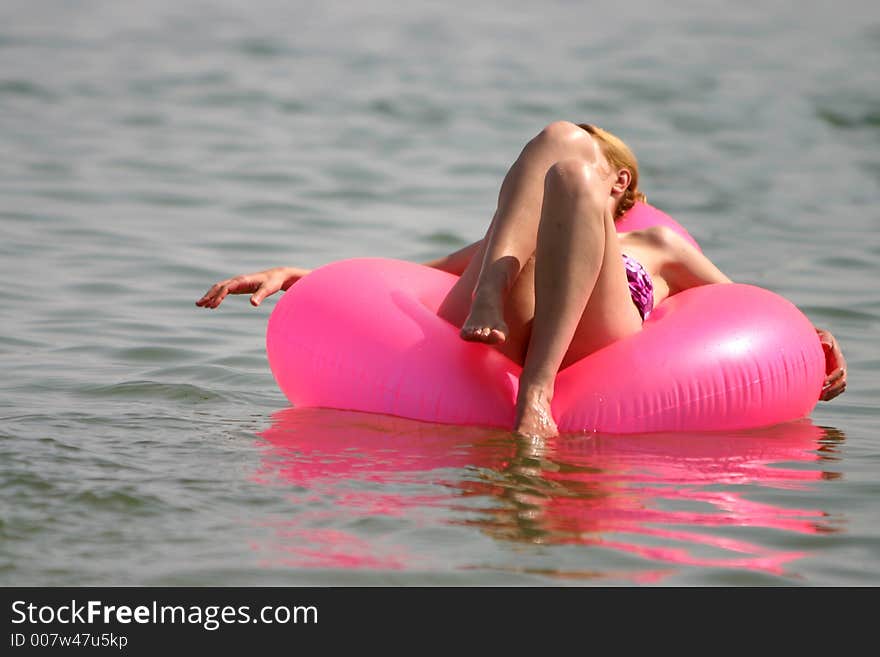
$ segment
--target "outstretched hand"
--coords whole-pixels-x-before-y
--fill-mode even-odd
[[[221,281],[213,285],[195,304],[200,307],[211,308],[217,308],[228,294],[246,294],[251,293],[250,302],[255,308],[267,297],[281,290],[286,290],[301,278],[310,272],[308,270],[290,267],[278,267],[262,271],[241,275]]]
[[[835,338],[828,330],[816,329],[825,355],[826,363],[826,376],[819,398],[823,401],[829,401],[844,392],[846,388],[846,362],[842,352]]]

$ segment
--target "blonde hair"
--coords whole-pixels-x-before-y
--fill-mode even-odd
[[[626,169],[631,175],[631,182],[618,202],[615,219],[619,218],[634,205],[637,201],[646,202],[647,198],[638,188],[639,175],[637,158],[631,150],[619,137],[596,126],[584,123],[579,126],[599,141],[604,155],[615,170]]]

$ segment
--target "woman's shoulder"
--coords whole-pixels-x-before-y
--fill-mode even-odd
[[[621,233],[618,234],[622,245],[636,245],[658,249],[671,249],[680,248],[684,245],[691,246],[677,231],[667,226],[660,225]]]

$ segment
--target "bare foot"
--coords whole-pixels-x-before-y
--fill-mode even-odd
[[[460,336],[463,340],[479,342],[490,344],[502,344],[507,338],[508,328],[503,318],[503,306],[499,303],[486,300],[485,295],[474,296],[469,315],[464,322],[460,331]]]
[[[548,438],[558,435],[558,429],[551,412],[552,389],[549,393],[546,388],[531,388],[527,389],[521,389],[517,399],[516,420],[514,426],[514,433],[531,438]]]

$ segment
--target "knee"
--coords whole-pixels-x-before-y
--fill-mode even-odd
[[[601,190],[586,161],[580,158],[567,158],[554,163],[549,169],[545,178],[545,196],[599,202]]]
[[[577,125],[568,121],[556,121],[549,124],[537,135],[532,139],[532,143],[541,144],[551,144],[556,146],[570,144],[580,139],[581,140],[589,136],[584,130]]]

